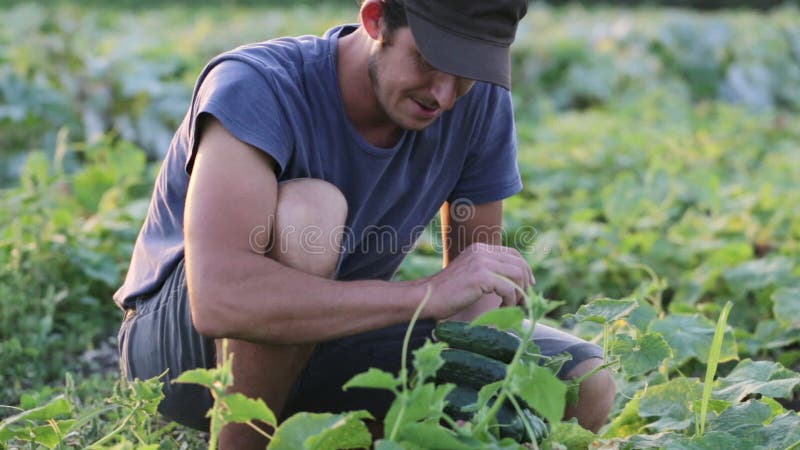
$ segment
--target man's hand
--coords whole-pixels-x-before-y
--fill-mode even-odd
[[[517,250],[504,246],[479,243],[474,243],[461,252],[447,267],[437,274],[424,280],[432,288],[431,297],[426,308],[426,316],[441,319],[446,319],[473,306],[480,300],[482,305],[488,301],[491,305],[492,299],[482,299],[491,294],[499,296],[501,301],[499,306],[515,306],[524,302],[524,297],[517,287],[525,291],[535,282],[530,266]]]

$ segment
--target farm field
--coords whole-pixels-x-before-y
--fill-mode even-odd
[[[514,53],[513,81],[523,192],[505,202],[505,244],[518,248],[530,263],[537,280],[526,315],[602,344],[620,390],[610,421],[597,435],[557,419],[572,391],[552,376],[555,360],[538,372],[517,357],[497,395],[520,395],[549,425],[549,437],[526,448],[573,449],[800,449],[800,155],[800,9],[788,6],[761,13],[744,10],[699,13],[681,9],[552,8],[534,4],[520,26]],[[115,336],[122,316],[110,298],[124,276],[162,156],[185,113],[197,75],[212,56],[238,45],[284,35],[317,34],[355,17],[356,5],[325,1],[317,6],[104,8],[24,3],[6,7],[0,15],[0,406],[0,448],[200,448],[209,446],[208,435],[162,421],[155,412],[161,390],[155,380],[119,385]],[[524,448],[486,432],[486,419],[456,433],[441,425],[443,392],[423,383],[440,363],[441,344],[428,346],[416,356],[417,383],[374,375],[354,382],[396,391],[398,408],[415,412],[391,418],[393,429],[375,448]],[[369,444],[359,412],[321,417],[298,417],[269,448],[336,448]],[[402,266],[397,279],[413,279],[434,274],[441,266],[441,242],[433,222]],[[522,310],[486,317],[486,323],[516,331]],[[232,409],[241,416],[269,420],[266,408],[243,401]],[[193,376],[196,383],[224,379],[224,369]],[[524,387],[532,384],[562,395],[535,395]]]

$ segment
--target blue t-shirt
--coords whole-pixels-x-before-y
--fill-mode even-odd
[[[310,177],[328,181],[339,188],[349,203],[346,229],[336,277],[340,280],[391,279],[407,253],[444,202],[464,199],[476,204],[500,200],[519,192],[522,186],[516,159],[516,139],[510,93],[503,88],[480,82],[423,131],[404,131],[394,148],[378,148],[368,143],[356,130],[345,113],[337,75],[337,39],[356,29],[348,25],[331,29],[322,37],[282,38],[240,47],[214,58],[202,72],[195,87],[191,106],[173,139],[159,173],[145,222],[138,236],[126,280],[113,297],[118,305],[130,305],[133,298],[156,291],[184,255],[183,219],[188,183],[196,150],[195,127],[197,116],[205,112],[217,118],[233,136],[272,156],[279,166],[278,181]]]

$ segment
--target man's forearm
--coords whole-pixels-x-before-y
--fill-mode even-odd
[[[216,262],[205,267],[200,263],[187,258],[187,280],[194,321],[200,332],[214,338],[228,337],[258,342],[281,343],[317,342],[362,332],[408,321],[427,291],[422,281],[394,282],[371,280],[342,282],[311,275],[289,267],[271,259],[253,253],[239,255],[223,264]]]

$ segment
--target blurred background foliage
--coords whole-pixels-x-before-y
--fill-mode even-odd
[[[540,290],[548,297],[566,302],[552,317],[555,321],[592,297],[647,299],[671,314],[703,314],[713,318],[726,300],[735,300],[733,318],[740,355],[776,359],[797,370],[800,366],[800,215],[800,128],[800,13],[796,2],[698,2],[657,2],[702,7],[738,7],[711,13],[657,6],[656,2],[625,2],[637,8],[532,5],[514,44],[513,88],[525,191],[506,203],[507,243],[520,249],[533,266]],[[323,2],[130,2],[1,2],[0,27],[0,263],[0,404],[15,403],[22,392],[59,380],[64,370],[95,372],[113,367],[114,337],[121,315],[110,298],[124,275],[161,158],[187,108],[195,78],[210,57],[240,44],[284,35],[319,34],[336,24],[355,20],[356,2],[331,0]],[[400,270],[400,279],[430,275],[441,267],[434,225]],[[588,328],[575,330],[591,338],[598,331]],[[100,356],[111,353],[111,365]],[[691,361],[682,370],[691,375]]]

